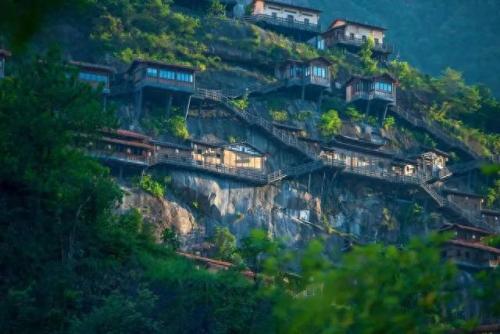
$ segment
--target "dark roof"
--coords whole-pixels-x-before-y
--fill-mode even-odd
[[[300,127],[289,124],[279,123],[281,122],[273,122],[272,124],[277,127],[289,130],[300,131],[306,131]]]
[[[279,1],[263,0],[264,3],[273,4],[278,6],[282,6],[292,8],[299,10],[303,10],[312,12],[320,14],[322,11],[317,9],[303,6],[300,6],[292,4]],[[258,0],[254,0],[253,3],[254,3]]]
[[[195,72],[199,70],[193,67],[184,65],[172,64],[154,60],[135,59],[131,64],[127,72],[131,71],[133,69],[138,65],[143,63],[149,65],[157,67],[175,69],[181,69],[193,72]]]
[[[357,80],[362,80],[373,81],[379,78],[387,78],[395,83],[399,82],[398,81],[394,76],[387,72],[379,75],[368,76],[356,75],[352,75],[350,79],[346,82],[346,86],[350,84],[352,81]]]
[[[481,244],[482,243],[473,242],[469,242],[462,240],[450,240],[446,242],[453,245],[477,249],[481,250],[500,255],[500,249]]]
[[[222,145],[225,149],[226,148],[233,145],[238,145],[247,146],[249,147],[261,155],[265,154],[263,153],[266,153],[247,142],[243,141],[242,142],[230,143],[226,143]]]
[[[374,148],[378,148],[384,145],[383,143],[373,143],[373,142],[357,138],[343,135],[338,135],[334,137],[339,141],[355,145],[372,147]]]
[[[395,157],[395,153],[379,150],[375,150],[346,143],[341,142],[334,139],[328,143],[328,146],[323,146],[324,149],[331,150],[335,150],[335,148],[341,148],[368,154],[391,159]]]
[[[90,63],[77,61],[70,61],[69,64],[85,69],[90,70],[109,73],[114,73],[116,72],[115,68],[108,66],[97,64]]]
[[[300,64],[308,64],[314,61],[321,61],[327,64],[328,64],[328,66],[332,65],[332,62],[326,58],[321,56],[319,57],[317,57],[309,59],[302,59],[304,60],[296,59],[292,59],[290,58],[280,62],[281,65],[289,63]]]
[[[374,29],[379,30],[386,31],[387,29],[383,27],[370,24],[366,23],[363,23],[347,19],[336,19],[332,21],[327,31],[334,29],[337,29],[344,26],[349,24],[352,25],[356,25]],[[343,21],[346,23],[345,24],[335,27],[332,26],[338,21]]]
[[[495,216],[500,216],[500,211],[495,210],[491,209],[482,209],[481,211],[483,214]]]
[[[160,141],[156,140],[152,140],[151,143],[153,143],[155,145],[165,147],[170,147],[182,150],[190,151],[193,149],[189,146],[187,146],[180,144],[169,142]]]
[[[480,228],[463,225],[457,224],[446,224],[440,228],[439,231],[446,231],[451,229],[455,229],[465,230],[473,232],[476,232],[484,234],[491,234],[490,232]]]
[[[8,50],[4,49],[0,49],[0,56],[6,57],[10,57],[11,56],[11,52]]]
[[[222,142],[208,142],[205,140],[194,139],[190,139],[190,143],[191,142],[195,144],[199,144],[212,147],[223,147],[221,146],[225,144]]]
[[[99,140],[103,142],[107,142],[116,144],[120,144],[125,146],[142,148],[146,149],[153,150],[153,147],[151,145],[140,142],[123,140],[114,138],[106,137],[101,137]]]
[[[146,135],[136,132],[123,129],[104,129],[100,131],[106,134],[111,134],[126,137],[137,139],[148,140],[150,140],[150,137]]]
[[[427,150],[421,154],[424,154],[428,152],[433,152],[437,154],[442,155],[446,157],[449,157],[449,154],[443,151],[436,148],[430,147],[426,147],[423,149]]]
[[[444,193],[454,194],[462,196],[465,196],[479,198],[483,198],[483,196],[478,194],[464,191],[457,189],[456,189],[444,187],[442,189]]]

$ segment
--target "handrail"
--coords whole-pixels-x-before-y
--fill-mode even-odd
[[[334,40],[338,42],[346,42],[344,43],[352,44],[357,46],[361,46],[367,41],[362,38],[359,38],[342,35],[338,35],[336,36],[335,36]],[[390,53],[394,52],[394,46],[388,43],[375,43],[374,46],[374,50],[379,51]]]
[[[294,28],[319,33],[321,32],[321,24],[308,23],[300,21],[294,20],[296,19],[291,20],[286,18],[274,17],[272,15],[260,14],[254,14],[252,15],[243,17],[244,20],[250,22],[263,22]]]

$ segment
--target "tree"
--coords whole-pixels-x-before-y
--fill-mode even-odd
[[[212,17],[224,17],[226,14],[226,7],[219,1],[221,0],[211,0],[211,2],[209,10],[208,15]]]
[[[336,110],[332,109],[321,115],[319,127],[322,135],[326,137],[330,137],[334,135],[338,134],[342,126],[342,122]]]
[[[375,45],[375,43],[373,37],[369,36],[363,44],[361,50],[359,51],[359,55],[365,72],[366,74],[371,75],[376,74],[378,70],[377,66],[378,62],[372,58],[373,51],[372,51]]]
[[[443,263],[440,258],[439,245],[442,241],[441,237],[433,237],[428,240],[412,240],[408,247],[402,250],[392,246],[372,245],[356,248],[344,256],[341,262],[336,267],[322,261],[323,247],[316,246],[312,257],[307,266],[303,266],[303,280],[316,292],[310,297],[285,298],[278,304],[276,313],[281,316],[280,331],[288,333],[414,333],[444,333],[452,329],[452,323],[442,308],[450,300],[452,283],[457,269],[449,263]]]
[[[216,258],[223,260],[229,260],[229,261],[233,259],[236,253],[237,248],[236,245],[236,237],[231,233],[227,227],[217,227],[215,231],[214,242],[215,247],[216,251]]]
[[[180,115],[176,115],[171,118],[168,122],[169,128],[170,133],[174,136],[181,139],[186,139],[189,137],[189,133],[185,119],[181,116]]]

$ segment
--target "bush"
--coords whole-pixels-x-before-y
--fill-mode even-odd
[[[326,137],[330,137],[334,135],[338,134],[342,126],[342,122],[339,116],[337,111],[332,109],[321,115],[320,124],[319,126],[321,134]]]
[[[148,174],[144,174],[140,179],[138,184],[140,188],[149,193],[155,197],[159,198],[163,198],[165,194],[165,187],[160,183],[158,181],[154,180],[152,176]]]
[[[237,108],[241,110],[245,110],[248,108],[249,104],[248,98],[244,97],[243,98],[232,100],[231,99],[231,104]]]
[[[383,123],[383,127],[387,130],[391,129],[395,124],[395,118],[391,116],[387,116],[389,117],[386,117]]]
[[[269,113],[273,121],[280,122],[284,122],[288,120],[288,113],[285,111],[271,110]]]
[[[170,133],[174,136],[181,139],[187,139],[189,136],[189,132],[187,128],[186,120],[185,120],[182,116],[178,115],[177,116],[173,116],[168,122],[169,128]]]
[[[345,113],[348,118],[352,121],[354,122],[358,122],[362,120],[364,116],[355,108],[353,107],[348,107]]]

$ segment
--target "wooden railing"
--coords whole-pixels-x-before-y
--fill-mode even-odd
[[[274,17],[270,15],[260,14],[255,14],[248,16],[244,16],[243,19],[249,22],[255,23],[262,22],[275,25],[296,29],[317,33],[321,32],[321,24],[306,23],[306,22],[289,19],[286,18]]]
[[[361,38],[349,37],[351,36],[337,35],[339,36],[335,36],[334,41],[357,46],[362,46],[366,41],[365,39]],[[392,53],[394,51],[394,47],[390,44],[386,43],[375,43],[374,46],[374,50],[376,51],[388,53]]]

